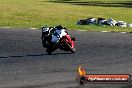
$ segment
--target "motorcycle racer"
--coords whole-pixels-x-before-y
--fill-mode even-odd
[[[51,41],[50,40],[50,36],[49,38],[50,34],[50,33],[53,28],[51,27],[42,27],[42,38],[41,36],[43,47],[46,47],[47,46],[47,42]]]
[[[64,35],[67,35],[63,33],[67,32],[66,33],[68,32],[65,30],[68,30],[60,25],[59,26],[53,27],[42,27],[42,38],[41,36],[43,47],[46,47],[47,45],[46,41],[47,42],[54,42],[52,43],[58,42],[56,41]],[[64,32],[61,31],[66,31]],[[64,34],[61,34],[62,33]]]
[[[73,38],[70,37],[68,33],[66,28],[65,28],[60,25],[59,26],[53,27],[42,27],[42,38],[41,36],[43,47],[48,49],[46,49],[46,50],[48,54],[50,54],[54,51],[59,48],[60,49],[66,51],[71,51],[73,54],[75,52],[74,43],[73,41],[75,41],[75,37]]]

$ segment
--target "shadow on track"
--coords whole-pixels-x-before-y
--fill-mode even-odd
[[[7,58],[9,57],[1,56],[0,57],[1,58]]]
[[[109,7],[119,7],[132,8],[132,1],[127,0],[129,1],[119,1],[121,2],[117,1],[83,1],[69,0],[54,0],[50,1],[52,0],[48,1],[48,2],[59,3],[65,3],[73,5],[77,5],[88,6],[96,6]]]
[[[33,85],[26,86],[18,87],[5,87],[8,88],[48,88],[50,85],[50,87],[58,84],[58,85],[63,84],[67,85],[65,84],[72,84],[77,82],[74,80],[68,80],[66,81],[61,81],[48,83],[44,83]]]
[[[21,55],[17,55],[5,56],[0,56],[0,59],[5,58],[12,58],[10,57],[16,58],[29,57],[38,57],[47,55],[51,56],[56,55],[60,55],[64,54],[62,55],[66,54],[64,55],[68,54],[72,54],[73,53],[66,52],[64,53],[54,53],[50,55],[48,54],[33,54]]]

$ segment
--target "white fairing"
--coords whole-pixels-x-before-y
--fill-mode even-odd
[[[55,33],[58,35],[52,35],[51,43],[52,42],[58,42],[60,38],[61,38],[67,34],[65,31],[65,29],[60,29],[62,30],[55,30]]]

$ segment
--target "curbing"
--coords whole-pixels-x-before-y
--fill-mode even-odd
[[[120,33],[124,34],[128,33],[132,33],[132,32],[118,32],[110,31],[112,32],[108,31],[101,31],[99,32],[106,33]],[[1,28],[10,29],[12,27],[0,27]],[[88,30],[86,30],[79,30],[77,31],[84,32]],[[26,28],[29,29],[34,29],[34,30],[39,28]]]
[[[102,31],[100,32],[107,33],[120,33],[124,34],[128,33],[132,33],[132,32],[118,32],[110,31],[112,32],[106,31]]]
[[[36,28],[28,28],[31,29],[38,29]]]
[[[132,32],[118,32],[110,31],[112,32],[108,31],[100,31],[98,32],[107,33],[120,33],[124,34],[128,33],[132,33]],[[79,30],[77,31],[83,32],[84,31],[85,32],[87,30]]]
[[[82,32],[87,30],[79,30],[77,31],[82,31]]]
[[[8,29],[12,27],[3,27],[1,28],[5,28]]]
[[[118,32],[124,34],[128,33],[130,32]]]
[[[109,31],[102,31],[100,32],[106,33]]]

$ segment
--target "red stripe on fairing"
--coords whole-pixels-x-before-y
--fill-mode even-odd
[[[71,43],[72,47],[73,49],[75,45],[73,40],[71,39],[69,35],[65,35],[65,37],[69,40],[67,42]]]

